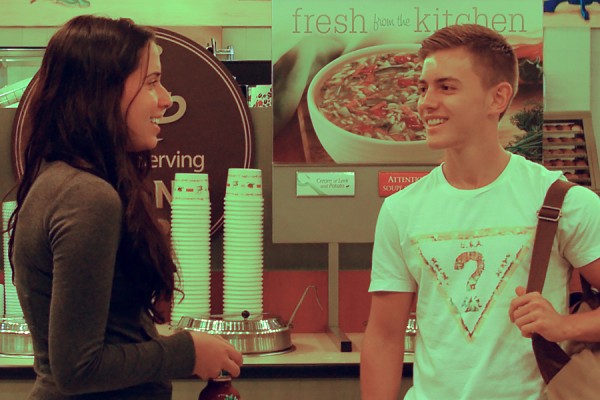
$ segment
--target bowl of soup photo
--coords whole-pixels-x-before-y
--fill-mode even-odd
[[[310,83],[307,93],[307,105],[314,130],[323,147],[336,163],[392,163],[431,164],[441,162],[442,152],[430,149],[427,144],[425,129],[417,113],[418,83],[422,68],[422,64],[417,55],[419,45],[396,44],[372,46],[348,53],[334,60],[321,69]]]

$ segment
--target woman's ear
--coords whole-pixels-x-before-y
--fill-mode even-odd
[[[491,93],[492,96],[490,106],[490,114],[497,114],[501,118],[507,110],[513,98],[513,90],[512,86],[507,82],[501,82],[492,88]]]

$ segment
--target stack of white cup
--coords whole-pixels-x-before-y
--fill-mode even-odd
[[[262,189],[262,174],[260,169],[230,168],[228,172],[226,191],[224,203],[224,239],[223,312],[230,319],[241,318],[242,312],[246,311],[250,312],[250,317],[262,318],[263,306],[263,233],[264,203]]]
[[[209,192],[208,175],[195,173],[175,173],[171,206],[171,238],[175,262],[178,268],[180,283],[184,293],[183,300],[176,292],[171,316],[171,321],[176,324],[183,316],[194,317],[210,315],[210,283],[211,261],[210,246],[211,210]]]
[[[13,276],[9,260],[8,252],[9,232],[7,232],[9,219],[16,207],[16,201],[2,202],[2,220],[3,242],[3,254],[4,276],[4,314],[18,316],[22,316],[23,312],[19,302],[15,286],[12,284]]]
[[[4,289],[4,285],[2,284],[0,284],[0,316],[4,315],[5,314],[4,299],[5,292]]]

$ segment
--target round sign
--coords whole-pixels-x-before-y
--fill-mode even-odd
[[[153,28],[161,51],[162,75],[161,79],[164,85],[172,94],[173,104],[161,122],[161,140],[152,155],[152,177],[155,193],[155,203],[160,218],[170,220],[170,204],[175,173],[205,173],[209,175],[209,186],[211,205],[211,234],[215,234],[223,225],[223,202],[229,168],[247,168],[251,166],[253,132],[248,106],[235,79],[223,64],[210,52],[195,42],[181,35],[162,28]],[[30,130],[27,114],[33,90],[39,81],[35,75],[23,95],[13,123],[13,160],[15,173],[19,178],[23,172],[23,157]]]

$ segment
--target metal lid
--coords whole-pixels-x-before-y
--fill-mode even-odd
[[[262,313],[261,317],[243,319],[238,316],[231,316],[223,315],[202,317],[198,318],[183,316],[176,327],[178,328],[195,330],[213,334],[227,335],[230,334],[250,334],[273,333],[285,331],[289,329],[283,322],[280,317]]]
[[[415,318],[409,318],[407,325],[406,332],[407,335],[411,335],[413,336],[417,334],[418,329],[417,322]]]
[[[218,315],[195,317],[182,317],[176,326],[177,329],[196,331],[220,335],[229,341],[239,351],[245,354],[255,354],[278,353],[292,350],[292,344],[289,326],[283,323],[279,316],[268,314],[252,317],[245,313],[244,317],[239,315]]]
[[[23,317],[11,316],[0,317],[0,333],[26,334],[26,335],[30,334],[29,328]]]
[[[33,355],[33,347],[31,335],[27,324],[22,316],[0,316],[0,354],[14,356],[26,356],[28,357]]]

